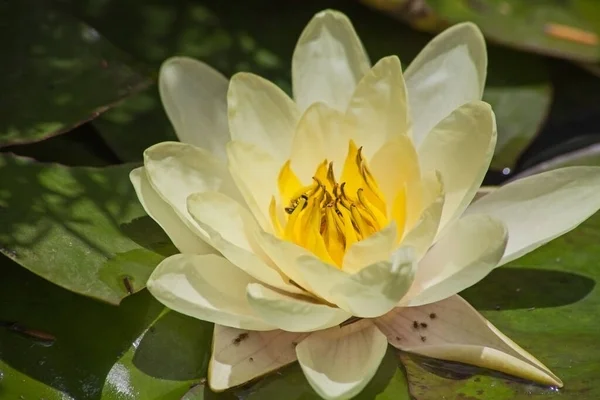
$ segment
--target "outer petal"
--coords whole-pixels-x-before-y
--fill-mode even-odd
[[[456,295],[439,302],[418,307],[396,308],[386,315],[377,319],[375,323],[386,336],[392,345],[402,350],[430,357],[451,361],[461,362],[481,367],[500,371],[544,384],[562,387],[562,381],[540,362],[499,331],[463,299]],[[426,323],[427,327],[415,329],[413,325],[414,321]]]
[[[573,229],[597,211],[600,207],[600,167],[567,167],[520,179],[491,192],[467,208],[466,214],[487,214],[504,222],[508,229],[508,244],[500,265],[512,261]]]
[[[221,391],[247,382],[296,361],[295,346],[308,334],[302,333],[291,333],[278,330],[263,332],[249,331],[215,325],[213,340],[213,349],[208,371],[208,383],[212,390]]]
[[[240,198],[237,190],[224,164],[212,156],[207,150],[191,145],[175,142],[162,142],[147,149],[144,153],[144,165],[150,183],[163,200],[170,204],[186,224],[205,239],[207,235],[196,225],[187,212],[187,198],[191,193],[210,191],[221,191],[235,198]]]
[[[347,105],[357,83],[370,67],[368,57],[349,19],[342,13],[330,10],[326,10],[315,15],[303,31],[296,45],[292,60],[292,78],[294,97],[301,111],[315,102],[321,101],[341,111],[345,111]]]
[[[463,218],[454,223],[440,239],[419,262],[413,286],[401,304],[413,306],[436,302],[460,292],[476,283],[482,279],[497,266],[505,250],[507,241],[507,230],[502,222],[485,215],[471,215]]]
[[[296,348],[299,363],[309,383],[318,394],[325,399],[349,399],[361,392],[375,374],[387,350],[387,339],[370,321],[363,320],[341,329],[337,328],[313,334],[300,343]]]
[[[130,179],[134,187],[139,200],[148,215],[156,221],[170,238],[173,243],[182,253],[201,254],[205,254],[216,253],[216,250],[186,225],[172,207],[158,195],[149,182],[143,167],[131,170]]]
[[[229,81],[221,74],[206,64],[190,58],[180,57],[175,57],[164,62],[159,73],[159,91],[166,112],[181,142],[203,147],[220,159],[225,160],[225,145],[230,139],[228,127],[226,95]]]
[[[363,153],[367,159],[371,158],[376,151],[386,142],[398,136],[410,133],[412,124],[408,110],[408,104],[407,93],[403,76],[400,61],[395,55],[380,59],[375,65],[360,81],[350,101],[347,111],[347,116],[357,128],[354,139],[358,146],[363,146]]]
[[[273,229],[268,215],[269,205],[273,196],[277,194],[277,182],[279,171],[282,166],[272,155],[255,145],[243,142],[233,141],[228,144],[227,149],[230,173],[250,210],[261,226],[270,233]]]
[[[291,332],[310,332],[325,329],[339,324],[351,317],[351,314],[341,309],[323,304],[317,303],[310,299],[299,297],[292,297],[275,291],[259,284],[252,284],[247,287],[247,298],[250,305],[259,316],[265,321],[283,330]]]
[[[218,250],[231,262],[239,268],[257,280],[278,289],[302,295],[303,291],[290,283],[287,277],[283,276],[278,269],[268,264],[264,259],[259,256],[260,250],[254,239],[256,231],[260,229],[250,213],[238,203],[223,194],[214,192],[192,194],[188,199],[188,211],[201,228],[207,233],[210,243]]]
[[[460,216],[472,200],[481,184],[488,169],[494,150],[496,142],[496,128],[495,117],[489,104],[479,101],[475,101],[466,104],[455,110],[434,127],[418,149],[422,171],[431,171],[436,170],[440,172],[444,183],[444,190],[446,195],[440,228],[442,229],[450,222]]]
[[[261,246],[265,252],[278,266],[287,275],[301,286],[329,302],[334,304],[355,316],[367,318],[381,315],[393,308],[408,290],[412,282],[415,267],[413,250],[409,248],[401,248],[394,253],[389,260],[380,261],[364,267],[354,274],[349,274],[331,265],[325,263],[301,247],[267,234],[261,234],[258,239]]]
[[[204,320],[233,327],[254,330],[270,330],[275,328],[264,322],[255,314],[246,301],[245,294],[247,285],[257,282],[225,259],[215,255],[204,255],[176,254],[162,261],[153,272],[147,283],[147,287],[154,297],[166,306],[180,313]]]
[[[456,108],[467,102],[481,99],[485,83],[487,67],[487,56],[484,38],[479,29],[473,23],[463,23],[452,26],[431,40],[428,44],[413,61],[405,71],[405,76],[409,99],[410,108],[413,119],[413,138],[417,147],[434,126]]]
[[[248,73],[238,73],[231,78],[228,94],[228,114],[232,140],[237,140],[253,144],[270,154],[282,164],[288,157],[296,125],[300,115],[296,105],[281,89],[271,82],[256,75]]]

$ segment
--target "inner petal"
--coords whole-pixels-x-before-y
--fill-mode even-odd
[[[346,158],[342,168],[341,179],[336,179],[333,163],[325,160],[316,166],[312,181],[309,185],[304,185],[292,169],[289,162],[285,163],[279,172],[278,183],[280,204],[273,198],[269,212],[274,230],[281,237],[307,249],[326,262],[341,268],[344,256],[348,248],[354,243],[365,239],[387,226],[392,219],[400,226],[399,231],[403,231],[406,218],[405,213],[405,191],[400,190],[391,201],[396,212],[389,214],[385,199],[362,154],[362,150],[351,140],[349,144]]]

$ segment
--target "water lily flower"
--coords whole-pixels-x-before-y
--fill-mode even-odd
[[[162,260],[147,282],[148,289],[164,305],[181,313],[215,323],[208,384],[217,391],[240,385],[297,360],[314,391],[326,399],[347,399],[359,393],[375,374],[388,346],[426,356],[489,368],[549,385],[563,386],[558,376],[499,331],[457,294],[485,277],[491,270],[519,257],[574,228],[600,208],[600,168],[572,167],[534,175],[508,184],[472,202],[489,166],[496,142],[496,123],[491,107],[481,100],[487,69],[486,47],[480,31],[471,23],[455,25],[433,39],[403,73],[398,57],[385,57],[372,66],[347,16],[327,10],[315,15],[300,36],[292,60],[293,100],[270,81],[249,73],[236,73],[230,81],[202,62],[178,57],[166,61],[160,72],[159,87],[165,109],[181,142],[158,143],[144,151],[144,166],[131,171],[131,179],[144,209],[168,234],[180,253]]]

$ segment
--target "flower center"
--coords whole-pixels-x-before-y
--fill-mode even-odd
[[[311,184],[304,186],[293,172],[289,160],[281,169],[278,181],[281,201],[284,203],[283,214],[272,199],[270,213],[273,224],[280,236],[309,250],[327,262],[341,267],[346,250],[354,243],[364,239],[388,225],[385,200],[362,155],[362,151],[351,140],[339,182],[334,175],[333,163],[325,160],[318,165]]]

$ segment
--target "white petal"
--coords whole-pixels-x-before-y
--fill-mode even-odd
[[[292,77],[294,97],[300,109],[304,110],[313,103],[321,101],[344,112],[357,83],[370,67],[368,57],[349,19],[342,13],[330,10],[326,10],[315,15],[303,31],[295,47],[292,62]]]
[[[317,303],[307,298],[293,297],[280,293],[259,284],[250,284],[247,289],[248,303],[261,318],[268,323],[278,327],[280,329],[291,332],[308,332],[325,329],[339,324],[351,317],[351,314],[341,309],[323,304]]]
[[[331,265],[325,263],[303,248],[292,243],[264,233],[258,237],[259,243],[267,255],[277,264],[279,268],[295,282],[318,296],[356,316],[365,318],[379,316],[393,308],[408,290],[412,282],[415,265],[413,248],[399,248],[388,260],[376,262],[362,268],[356,274],[349,274]]]
[[[349,399],[359,394],[374,376],[387,350],[387,338],[371,323],[363,320],[353,325],[362,323],[363,327],[359,329],[353,329],[347,333],[340,329],[331,328],[333,332],[324,331],[313,334],[300,343],[296,348],[299,363],[309,383],[318,394],[325,399]]]
[[[241,330],[218,325],[215,325],[213,339],[213,349],[208,371],[208,383],[212,390],[220,391],[240,385],[296,361],[295,346],[308,334],[302,333],[291,333],[278,330],[263,332]]]
[[[397,241],[397,228],[396,224],[392,222],[381,230],[364,239],[353,244],[347,250],[343,257],[342,270],[347,273],[352,274],[358,272],[364,267],[380,261],[384,261],[389,259],[396,247]]]
[[[232,263],[257,280],[278,289],[297,294],[304,294],[302,290],[289,283],[289,279],[281,274],[279,270],[260,257],[260,248],[255,242],[255,234],[260,228],[248,210],[227,196],[216,192],[195,193],[188,197],[188,211],[201,228],[207,233],[210,243],[226,257]]]
[[[243,142],[233,141],[228,144],[227,149],[229,164],[229,171],[250,210],[263,229],[272,232],[273,230],[268,213],[269,207],[272,197],[278,194],[277,183],[278,176],[282,165],[268,153],[255,145]]]
[[[206,233],[197,226],[187,212],[187,197],[193,193],[209,191],[221,191],[236,199],[240,197],[224,163],[216,159],[207,150],[191,145],[175,142],[163,142],[146,149],[144,153],[144,165],[149,181],[160,197],[172,206],[182,220],[193,230],[206,239]]]
[[[465,104],[454,111],[433,128],[418,150],[422,171],[431,171],[436,170],[440,172],[444,184],[445,202],[440,226],[440,230],[463,213],[475,195],[482,182],[487,171],[494,151],[496,140],[496,127],[495,118],[490,106],[486,103],[478,101]]]
[[[207,254],[216,253],[215,249],[201,238],[185,224],[172,207],[159,196],[149,183],[144,167],[140,167],[131,171],[130,175],[130,179],[134,187],[139,200],[148,215],[157,222],[169,237],[178,250],[183,253],[198,254]]]
[[[399,135],[409,134],[411,130],[411,123],[408,108],[407,93],[399,59],[395,56],[381,58],[375,65],[360,81],[350,101],[347,111],[347,116],[358,128],[354,138],[358,146],[363,148],[363,155],[369,160],[377,150],[386,142],[393,139]]]
[[[481,99],[485,83],[487,67],[487,55],[485,41],[479,29],[473,23],[462,23],[453,26],[441,33],[428,43],[426,47],[421,51],[405,71],[405,76],[411,114],[413,119],[413,139],[417,147],[434,126],[456,108],[467,102]]]
[[[418,307],[396,308],[386,315],[377,319],[375,323],[386,336],[392,345],[402,350],[439,359],[464,363],[495,370],[548,385],[563,387],[561,380],[536,359],[503,334],[464,300],[460,296],[456,295],[439,302]],[[413,326],[415,321],[419,324],[418,329]],[[426,327],[419,325],[424,322]]]
[[[506,250],[500,264],[504,264],[517,258],[570,231],[600,209],[600,167],[567,167],[524,178],[510,183],[493,191],[472,204],[467,210],[465,214],[487,214],[502,221],[507,226],[509,239]]]
[[[402,245],[415,248],[416,258],[417,261],[423,257],[434,241],[439,227],[445,198],[441,176],[438,172],[434,172],[425,175],[421,182],[423,190],[423,198],[424,209],[419,219],[415,225],[405,236],[402,240]]]
[[[322,103],[314,103],[305,110],[296,127],[290,158],[292,168],[300,180],[305,183],[310,183],[318,165],[326,159],[333,163],[335,175],[340,176],[348,150],[350,140],[352,136],[351,127],[348,123],[344,114]]]
[[[167,258],[158,265],[151,275],[147,283],[147,287],[151,294],[164,305],[180,313],[203,320],[232,327],[254,330],[270,330],[275,328],[264,322],[253,311],[247,303],[245,294],[247,285],[257,282],[224,258],[216,255],[202,255],[178,254]]]
[[[181,142],[203,147],[221,160],[225,160],[225,145],[230,139],[228,127],[226,97],[228,85],[228,80],[221,74],[205,63],[190,58],[176,57],[163,62],[159,74],[159,92],[166,112]]]
[[[420,261],[417,270],[414,282],[410,292],[406,297],[407,304],[413,306],[436,302],[451,296],[473,285],[482,279],[497,266],[505,250],[507,241],[507,229],[501,221],[485,215],[474,215],[461,218],[450,226],[448,230]]]
[[[248,73],[238,73],[231,78],[228,94],[228,108],[229,124],[232,140],[237,140],[253,144],[270,154],[282,164],[287,160],[291,145],[296,125],[300,115],[296,105],[281,89],[271,82],[256,75]]]

